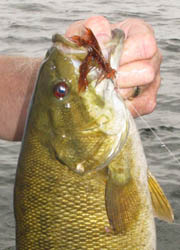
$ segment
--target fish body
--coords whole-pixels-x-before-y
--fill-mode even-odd
[[[29,113],[17,168],[14,195],[14,204],[16,224],[16,250],[38,250],[51,249],[55,250],[82,249],[156,250],[155,230],[153,210],[159,210],[152,203],[158,203],[154,195],[152,200],[153,187],[159,187],[149,173],[152,190],[149,192],[147,165],[141,141],[133,119],[123,100],[115,91],[115,79],[110,78],[111,68],[107,63],[102,66],[104,58],[100,53],[92,54],[92,49],[97,50],[97,46],[93,47],[84,46],[77,43],[76,39],[69,40],[60,35],[55,35],[53,39],[54,44],[48,52],[40,70]],[[115,30],[110,45],[110,65],[117,71],[124,35],[121,31]],[[82,79],[80,73],[82,64],[87,72]],[[85,81],[85,87],[79,87],[78,83],[80,78]],[[166,213],[171,213],[169,206]],[[98,77],[101,81],[97,82]],[[162,210],[162,218],[164,214]]]

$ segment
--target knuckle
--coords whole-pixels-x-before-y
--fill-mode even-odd
[[[136,25],[145,25],[146,27],[146,24],[144,20],[140,18],[128,18],[128,20],[132,22]]]
[[[157,51],[158,50],[156,41],[154,36],[150,33],[146,33],[145,35],[144,33],[143,42],[143,46],[142,50],[144,54],[145,58],[152,58],[155,54]]]
[[[147,30],[151,32],[150,33],[154,34],[154,30],[151,25],[143,20],[144,19],[138,18],[128,18],[128,20],[132,22],[135,26],[143,26],[146,30],[147,32]]]
[[[147,104],[146,108],[146,112],[148,113],[152,113],[155,109],[157,105],[157,103],[156,98],[152,98],[154,99],[150,99]]]
[[[149,64],[147,64],[146,69],[147,69],[146,72],[145,77],[146,77],[145,81],[148,85],[148,83],[152,83],[154,80],[156,76],[155,70],[153,66]]]

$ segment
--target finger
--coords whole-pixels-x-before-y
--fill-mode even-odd
[[[95,16],[90,18],[85,21],[84,25],[92,30],[98,41],[100,45],[102,45],[106,43],[106,42],[110,40],[111,36],[111,26],[107,19],[105,17],[101,16]]]
[[[154,81],[154,80],[156,76],[159,71],[161,62],[162,62],[162,56],[160,51],[158,50],[156,54],[154,55],[152,59],[146,60],[142,60],[134,62],[120,66],[117,75],[117,84],[119,88],[127,88],[144,85],[148,84]]]
[[[106,59],[108,56],[108,52],[104,45],[111,39],[111,28],[110,24],[107,19],[102,16],[94,16],[87,19],[88,20],[83,20],[76,22],[69,26],[69,27],[67,30],[65,35],[68,37],[72,37],[73,35],[77,35],[81,36],[83,33],[86,27],[90,29],[91,29],[97,40],[101,48],[102,52]]]
[[[65,36],[67,37],[71,37],[75,35],[76,35],[80,36],[82,31],[83,29],[84,31],[84,26],[85,20],[81,20],[76,22],[75,22],[70,25],[66,31]]]
[[[141,94],[131,100],[128,100],[127,98],[126,103],[128,108],[133,116],[134,117],[138,117],[138,116],[147,114],[153,112],[156,106],[156,100],[157,94],[160,84],[161,80],[160,76],[160,72],[159,72],[156,77],[156,78],[153,83],[149,84],[149,86],[143,90]]]
[[[106,48],[105,49],[105,45],[111,38],[111,26],[107,19],[102,16],[94,16],[92,17],[91,17],[86,20],[84,20],[76,22],[69,26],[68,30],[67,30],[65,35],[68,37],[72,37],[73,35],[77,35],[81,36],[84,33],[85,27],[91,29],[97,40],[104,56],[106,59],[108,56],[108,52]]]
[[[100,44],[100,45],[104,44],[111,39],[111,28],[110,24],[107,19],[102,16],[94,16],[87,19],[88,20],[83,20],[76,22],[69,26],[69,27],[66,32],[66,36],[69,37],[70,37],[73,35],[81,35],[84,31],[84,27],[86,27],[92,30],[92,31],[96,37],[96,38]]]
[[[122,29],[125,33],[125,35],[126,39],[124,44],[124,48],[121,60],[121,65],[127,63],[138,60],[143,60],[151,58],[157,51],[157,45],[154,36],[154,32],[150,25],[139,19],[128,19],[123,22],[116,24],[114,24],[110,27],[114,28],[118,28]]]

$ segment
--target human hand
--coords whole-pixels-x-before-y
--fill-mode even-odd
[[[110,24],[107,19],[101,16],[96,16],[88,19],[76,22],[71,25],[66,32],[66,36],[70,37],[74,35],[80,35],[86,26],[91,29],[96,37],[102,50],[105,51],[105,45],[111,38],[111,30],[115,28],[121,28],[125,33],[125,38],[124,47],[117,75],[117,82],[118,88],[117,90],[126,101],[128,107],[134,117],[150,113],[154,110],[156,103],[157,92],[160,85],[160,65],[162,60],[162,56],[157,46],[155,39],[153,30],[150,25],[139,19],[126,19],[125,21],[114,24]],[[133,98],[134,93],[137,88],[141,91],[137,96]]]

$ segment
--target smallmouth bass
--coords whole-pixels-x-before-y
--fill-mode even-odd
[[[106,45],[109,52],[109,63],[105,60],[98,44],[92,32],[87,29],[84,37],[73,37],[69,39],[57,34],[53,38],[53,46],[48,52],[40,69],[30,109],[17,168],[14,195],[14,202],[16,225],[16,250],[75,249],[156,250],[154,215],[169,221],[173,221],[173,214],[170,206],[163,192],[154,177],[149,173],[143,149],[134,121],[123,100],[115,91],[116,80],[115,72],[118,68],[119,62],[123,47],[124,33],[117,29],[112,32],[112,40]]]

